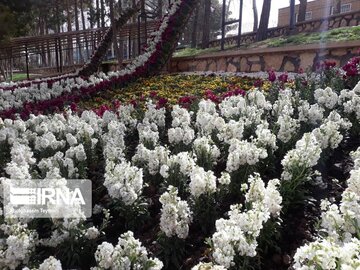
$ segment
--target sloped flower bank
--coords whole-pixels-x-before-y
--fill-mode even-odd
[[[3,236],[0,255],[0,269],[26,268],[35,269],[181,269],[287,269],[291,263],[295,269],[356,269],[359,264],[359,185],[359,119],[360,83],[350,89],[338,88],[338,81],[332,79],[324,72],[324,79],[316,82],[299,78],[293,82],[294,89],[286,87],[282,80],[274,81],[267,93],[256,89],[248,91],[232,91],[219,97],[207,91],[204,97],[168,107],[159,106],[155,97],[149,97],[144,108],[131,104],[120,105],[97,114],[93,111],[84,110],[79,114],[69,110],[51,115],[29,115],[28,119],[0,119],[0,176],[13,179],[62,178],[89,179],[93,182],[93,215],[91,219],[22,219],[17,220],[1,219],[0,229]],[[343,162],[349,156],[355,161],[349,177],[342,169],[338,185],[329,169],[339,157]],[[303,224],[314,235],[294,235],[294,227]],[[313,225],[317,218],[321,219],[321,230],[316,231]],[[328,79],[330,87],[320,87]],[[315,209],[308,217],[310,205]],[[324,199],[321,205],[315,202]]]
[[[88,78],[80,77],[70,77],[59,80],[41,82],[40,84],[20,85],[14,89],[8,90],[0,89],[0,116],[4,118],[12,117],[16,113],[20,113],[24,119],[31,113],[36,112],[52,112],[62,109],[66,104],[77,103],[80,99],[84,99],[99,92],[122,86],[138,78],[152,75],[158,72],[164,66],[171,55],[175,47],[183,25],[187,20],[196,4],[195,0],[178,0],[173,2],[163,20],[158,30],[153,36],[149,42],[145,52],[135,59],[123,70],[106,74],[99,74],[93,75]]]

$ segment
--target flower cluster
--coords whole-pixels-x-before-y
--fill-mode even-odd
[[[355,269],[359,266],[360,258],[360,241],[358,233],[360,228],[360,179],[360,172],[358,168],[360,148],[351,154],[354,159],[355,167],[350,173],[350,177],[347,182],[348,186],[344,192],[339,206],[334,203],[332,204],[327,200],[322,201],[321,206],[322,210],[321,219],[321,234],[325,237],[319,237],[315,241],[298,248],[294,257],[295,263],[294,267],[297,269],[310,269],[309,267],[315,266],[324,269]]]
[[[189,231],[189,225],[192,220],[192,214],[187,202],[182,200],[177,196],[178,192],[176,187],[169,186],[166,192],[160,196],[159,200],[162,205],[161,211],[160,226],[161,231],[163,231],[167,237],[176,236],[184,240],[188,235]]]
[[[147,250],[142,245],[140,241],[134,238],[133,232],[129,231],[124,233],[119,237],[117,245],[114,247],[111,243],[105,242],[99,245],[95,253],[95,258],[98,265],[97,267],[93,267],[92,270],[111,269],[140,269],[159,270],[163,268],[163,263],[159,259],[155,258],[149,258]]]
[[[258,174],[249,178],[249,189],[246,195],[246,203],[252,206],[242,212],[242,205],[232,205],[229,213],[229,219],[220,219],[216,221],[216,231],[212,237],[213,247],[214,247],[213,258],[219,264],[228,268],[233,265],[235,256],[247,256],[254,257],[256,254],[257,240],[265,223],[269,220],[271,216],[276,217],[280,214],[282,198],[277,188],[280,183],[278,179],[270,180],[266,188],[264,183]]]

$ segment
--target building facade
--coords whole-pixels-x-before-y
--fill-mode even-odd
[[[307,6],[307,10],[305,18],[306,21],[319,19],[327,17],[333,15],[336,2],[336,0],[316,0],[314,1],[308,1]],[[356,11],[360,11],[360,0],[341,0],[341,7],[340,14]],[[278,26],[285,26],[289,25],[290,17],[290,7],[280,8],[278,14]],[[299,10],[299,5],[295,5],[295,19],[297,23],[297,21]]]

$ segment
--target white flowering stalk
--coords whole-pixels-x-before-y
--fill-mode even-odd
[[[160,170],[160,174],[165,178],[169,178],[169,174],[176,176],[176,174],[180,173],[184,176],[190,176],[190,174],[196,166],[196,162],[193,158],[189,152],[181,152],[175,155],[171,155],[167,161],[167,164],[163,165]]]
[[[360,105],[360,81],[354,88],[353,90],[342,90],[340,93],[338,104],[339,102],[340,106],[341,104],[345,114],[350,115],[348,116],[354,115],[356,120],[359,121],[360,119],[360,112],[358,109]]]
[[[15,140],[10,150],[11,158],[11,162],[8,163],[5,168],[6,173],[8,174],[10,178],[15,179],[21,180],[30,179],[32,178],[30,174],[30,166],[35,164],[36,160],[33,156],[33,152],[31,150],[27,145],[21,144],[16,141]]]
[[[278,99],[274,102],[272,110],[272,114],[276,119],[275,123],[278,128],[277,138],[284,143],[288,143],[293,137],[295,137],[298,132],[299,126],[300,128],[299,120],[293,117],[294,111],[293,103],[295,103],[295,98],[292,93],[291,89],[286,89],[280,92]]]
[[[132,130],[136,127],[138,120],[133,115],[135,111],[135,110],[134,106],[130,105],[123,105],[119,107],[117,111],[119,120],[120,121],[128,128],[131,130]]]
[[[193,150],[196,156],[197,162],[198,165],[203,167],[207,169],[211,169],[213,165],[215,165],[221,153],[219,149],[215,144],[212,139],[208,136],[207,137],[203,136],[205,137],[200,137],[196,139],[193,143]]]
[[[103,148],[103,152],[105,159],[115,161],[120,159],[124,157],[125,144],[124,139],[126,128],[125,124],[122,123],[117,121],[111,121],[107,126],[108,132],[102,135]]]
[[[31,268],[31,270],[58,270],[62,270],[62,267],[61,262],[54,257],[52,256],[50,256],[50,257],[44,260],[39,266],[39,268]],[[28,267],[26,267],[22,269],[25,270],[30,270]]]
[[[239,121],[231,120],[223,125],[222,125],[218,135],[217,136],[220,141],[222,141],[227,144],[231,144],[230,143],[232,139],[242,140],[243,138],[243,134],[245,126],[244,127],[244,122],[240,118]]]
[[[278,139],[284,143],[288,143],[297,133],[299,129],[300,125],[298,120],[291,117],[290,115],[285,114],[279,116],[277,121],[276,124],[279,128],[277,136]]]
[[[195,131],[191,128],[188,126],[184,126],[186,127],[177,127],[168,129],[168,135],[169,143],[173,145],[179,144],[182,143],[185,145],[187,145],[191,144],[195,137]]]
[[[120,235],[118,240],[118,244],[114,247],[111,243],[105,242],[99,245],[95,253],[95,258],[98,265],[97,267],[92,268],[92,270],[98,270],[109,269],[113,270],[122,269],[138,269],[159,270],[163,268],[163,263],[159,259],[155,258],[150,258],[146,248],[142,246],[141,242],[137,239],[134,238],[133,232],[129,231]]]
[[[216,263],[228,268],[234,265],[235,256],[247,256],[254,257],[256,254],[257,240],[264,225],[271,217],[278,217],[281,209],[282,199],[277,187],[280,183],[278,179],[271,180],[265,189],[265,185],[258,174],[249,178],[249,190],[246,195],[246,203],[251,205],[249,210],[242,212],[242,205],[232,205],[229,213],[229,219],[220,219],[216,221],[216,232],[212,235],[212,240],[214,251],[212,255]]]
[[[214,171],[206,171],[201,167],[195,167],[191,173],[190,176],[190,182],[189,186],[191,195],[196,198],[200,197],[203,194],[210,195],[216,192],[216,178],[213,172]]]
[[[265,120],[262,124],[257,125],[255,132],[256,136],[256,138],[252,140],[257,146],[268,149],[271,151],[275,151],[277,149],[276,140],[276,135],[272,133],[270,129],[269,128],[268,129],[269,125]]]
[[[247,92],[246,99],[247,97],[248,103],[252,106],[256,106],[258,109],[263,110],[268,110],[272,109],[272,106],[270,102],[266,100],[266,98],[263,92],[257,89],[255,89],[252,91]]]
[[[85,237],[90,240],[97,239],[100,234],[99,230],[94,226],[93,226],[91,227],[90,227],[86,230]]]
[[[166,111],[165,108],[164,108],[157,109],[155,103],[154,105],[150,99],[146,104],[147,108],[145,112],[144,119],[143,121],[146,122],[153,123],[157,126],[161,128],[165,127],[165,115]]]
[[[123,161],[117,164],[111,161],[107,161],[104,185],[107,189],[110,196],[117,199],[121,200],[125,205],[132,205],[138,198],[141,195],[143,187],[143,176],[142,169],[132,166],[129,162]]]
[[[302,138],[296,144],[295,149],[290,150],[285,156],[281,162],[284,168],[282,175],[282,180],[290,180],[296,177],[300,177],[307,173],[309,169],[316,165],[320,157],[321,151],[321,145],[316,138],[312,133],[305,133]]]
[[[161,211],[160,226],[161,231],[164,232],[167,237],[171,237],[176,236],[181,239],[185,239],[188,235],[189,231],[189,225],[192,220],[192,214],[187,202],[182,200],[177,196],[178,192],[177,187],[169,186],[166,192],[161,195],[159,200],[162,205]]]
[[[150,150],[140,143],[137,147],[136,153],[135,154],[132,158],[132,162],[145,170],[151,175],[155,175],[160,172],[160,168],[164,165],[168,163],[170,152],[168,149],[162,146],[157,146],[153,149],[155,150]]]
[[[156,123],[151,123],[147,121],[144,120],[143,123],[139,123],[137,127],[139,135],[139,142],[151,148],[155,147],[158,143],[159,139],[159,135],[158,126],[157,127]]]
[[[201,100],[199,103],[199,108],[196,114],[196,121],[195,125],[198,129],[200,135],[204,136],[213,135],[211,134],[217,130],[221,130],[225,123],[225,122],[223,118],[218,115],[216,108],[216,104],[209,100]]]
[[[226,186],[230,184],[231,182],[231,177],[229,173],[224,171],[222,173],[221,171],[221,176],[222,177],[218,178],[218,182],[222,185]]]
[[[82,144],[78,144],[80,145],[70,147],[65,153],[65,158],[69,158],[75,160],[79,162],[82,162],[86,160],[87,159],[84,147]]]
[[[219,265],[215,265],[212,263],[202,263],[202,262],[198,264],[191,268],[193,270],[225,270],[228,269],[223,266]]]
[[[225,98],[219,105],[220,110],[222,115],[228,120],[232,119],[236,120],[243,119],[245,126],[256,125],[261,121],[261,117],[265,111],[270,109],[271,105],[266,99],[263,93],[257,90],[253,90],[248,92],[245,98],[239,95]]]
[[[247,141],[234,139],[231,142],[229,149],[229,153],[226,165],[226,170],[229,172],[233,172],[237,170],[244,165],[254,165],[260,161],[261,159],[265,159],[268,155],[266,149],[257,146],[253,143]]]
[[[178,105],[174,105],[172,108],[171,114],[172,116],[172,126],[173,128],[180,127],[186,127],[191,126],[191,112],[184,108],[182,108]]]
[[[33,252],[38,241],[38,237],[36,231],[30,230],[27,228],[27,224],[17,223],[5,223],[0,225],[0,229],[6,237],[0,244],[0,268],[5,270],[6,269],[13,269],[17,268],[20,264],[26,264],[30,258],[32,252]]]
[[[225,98],[219,105],[220,111],[222,116],[226,119],[239,119],[239,117],[243,114],[243,110],[245,110],[246,106],[247,106],[245,98],[239,95],[237,96],[233,96]]]
[[[331,270],[340,269],[348,270],[357,269],[360,264],[360,240],[353,237],[350,241],[343,244],[339,244],[331,240],[324,239],[315,241],[298,248],[294,256],[295,263],[293,267],[300,270],[321,269],[327,269]]]
[[[312,269],[309,267],[317,266],[323,269],[356,269],[360,264],[360,242],[359,238],[360,226],[360,169],[357,167],[360,148],[351,154],[354,159],[355,167],[350,173],[350,177],[347,182],[348,186],[342,195],[342,199],[339,206],[335,204],[331,204],[327,199],[321,202],[322,215],[321,213],[321,231],[324,238],[319,237],[313,242],[298,248],[294,257],[295,263],[294,265],[295,269]]]
[[[314,97],[318,104],[322,106],[327,109],[331,110],[337,105],[338,101],[338,95],[329,87],[324,88],[326,89],[316,89],[314,93]]]
[[[61,148],[65,147],[65,141],[63,140],[58,141],[53,133],[49,132],[48,132],[43,135],[36,138],[35,143],[35,150],[42,151],[50,149],[55,150],[59,150],[57,149]]]
[[[279,92],[279,94],[278,98],[274,103],[272,107],[272,115],[278,118],[279,116],[284,115],[293,116],[294,110],[293,104],[295,99],[295,98],[291,89],[288,88],[284,90]]]
[[[318,104],[314,104],[310,105],[306,100],[301,100],[300,102],[300,106],[298,107],[299,113],[299,121],[308,124],[315,126],[320,124],[322,122],[324,115],[325,110]]]

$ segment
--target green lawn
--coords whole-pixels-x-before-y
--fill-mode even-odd
[[[295,35],[288,36],[284,36],[268,39],[263,41],[241,46],[241,49],[251,48],[268,47],[279,47],[291,45],[311,44],[318,43],[324,43],[338,41],[345,41],[360,40],[360,26],[355,26],[353,27],[344,27],[331,30],[320,33],[302,33]],[[220,51],[220,48],[216,47],[215,48],[203,49],[191,48],[187,48],[179,50],[174,53],[174,57],[196,56],[208,53]],[[237,50],[236,46],[229,46],[224,49],[227,50]]]
[[[25,73],[15,73],[14,72],[12,81],[18,81],[27,79],[27,74]]]

